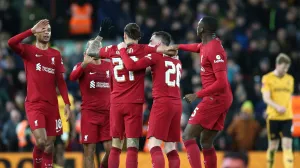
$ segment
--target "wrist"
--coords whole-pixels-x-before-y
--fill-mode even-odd
[[[81,65],[82,68],[86,68],[87,64],[88,63],[82,62]]]
[[[34,29],[31,28],[30,30],[32,34],[35,34],[36,33]]]

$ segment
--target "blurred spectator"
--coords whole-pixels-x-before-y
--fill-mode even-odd
[[[92,20],[91,16],[93,11],[92,5],[84,0],[78,0],[77,3],[72,3],[71,6],[71,18],[69,23],[70,33],[72,35],[90,35],[92,32]],[[87,37],[89,36],[85,36],[83,37]]]
[[[21,20],[21,30],[18,31],[24,31],[30,28],[38,21],[42,19],[48,18],[49,19],[47,12],[39,6],[38,5],[35,0],[24,0],[24,7],[21,8],[20,16]]]
[[[11,152],[17,152],[18,150],[18,138],[16,132],[16,127],[19,122],[20,122],[21,118],[20,112],[16,110],[12,110],[10,113],[10,119],[4,124],[3,128],[2,137],[1,135],[4,144],[7,146],[7,150]]]
[[[222,165],[221,167],[224,168],[247,168],[248,166],[249,160],[247,155],[243,153],[237,152],[226,152],[224,155]]]
[[[19,30],[19,25],[20,25],[18,13],[11,5],[11,2],[8,0],[0,0],[0,32],[8,32],[13,35],[13,34],[17,34]]]
[[[260,128],[259,124],[255,119],[253,115],[253,106],[251,101],[245,101],[242,106],[240,114],[234,118],[234,119],[230,125],[227,130],[227,133],[232,137],[233,141],[232,146],[233,146],[233,150],[240,151],[246,151],[253,150],[254,148],[255,140],[258,134],[259,134]]]

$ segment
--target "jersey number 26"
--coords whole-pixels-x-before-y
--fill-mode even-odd
[[[180,71],[182,67],[181,68],[181,64],[179,64],[179,63],[175,65],[173,62],[169,61],[165,61],[165,67],[169,68],[165,73],[165,82],[168,86],[173,87],[175,87],[175,85],[178,87],[180,87],[180,81],[181,75]],[[176,74],[176,79],[171,81],[171,79],[170,79],[172,74]]]

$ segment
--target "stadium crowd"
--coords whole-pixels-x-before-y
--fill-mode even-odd
[[[78,84],[70,81],[68,77],[74,65],[83,59],[83,52],[87,41],[98,31],[100,20],[109,16],[113,21],[115,28],[111,38],[105,40],[103,45],[116,44],[122,40],[124,26],[128,23],[135,22],[140,25],[143,35],[140,43],[148,43],[152,33],[159,30],[169,31],[173,38],[173,43],[192,43],[199,42],[195,32],[198,20],[202,17],[208,15],[218,18],[220,27],[217,34],[223,41],[223,45],[227,52],[228,60],[228,76],[234,96],[234,101],[225,121],[225,129],[218,137],[216,144],[217,150],[267,150],[267,138],[265,124],[265,108],[260,91],[262,75],[274,69],[276,56],[282,52],[288,54],[292,61],[289,73],[295,77],[295,95],[300,93],[300,76],[296,74],[300,64],[300,1],[292,0],[287,1],[273,0],[228,0],[224,1],[202,0],[136,0],[129,1],[121,0],[103,0],[99,1],[71,0],[60,1],[56,0],[0,0],[0,131],[0,151],[8,151],[31,150],[31,148],[21,148],[20,139],[23,135],[19,135],[22,122],[25,118],[24,103],[26,92],[26,83],[24,66],[20,57],[11,51],[7,45],[7,41],[11,36],[28,29],[37,21],[44,18],[48,18],[52,27],[52,35],[51,44],[61,51],[67,71],[65,78],[67,82],[69,92],[73,95],[76,117],[80,118],[80,94]],[[183,66],[181,85],[182,96],[189,93],[195,92],[201,88],[201,80],[199,76],[200,71],[198,54],[192,54],[185,52],[178,52]],[[71,27],[76,26],[74,4],[89,9],[87,20],[92,29],[81,32],[73,32]],[[146,99],[144,111],[144,128],[147,129],[147,120],[152,103],[151,86],[151,74],[148,72],[145,85]],[[190,105],[183,101],[182,129],[187,124],[188,118],[199,101]],[[70,145],[69,151],[81,150],[76,138]],[[300,150],[300,140],[295,137],[294,144],[294,150]],[[30,130],[24,127],[26,140],[30,142]],[[33,43],[33,39],[26,39],[26,43]]]

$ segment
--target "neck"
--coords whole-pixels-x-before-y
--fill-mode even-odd
[[[138,44],[138,40],[128,39],[128,41],[127,39],[125,43],[128,45],[133,44]]]
[[[48,48],[48,43],[42,43],[37,41],[36,43],[36,47],[42,50],[47,50]]]
[[[278,77],[283,77],[285,75],[283,75],[278,72],[279,71],[275,69],[274,72],[274,74]]]
[[[206,44],[212,40],[216,38],[216,34],[214,33],[205,33],[203,34],[201,40],[202,38],[202,43],[205,44]]]

